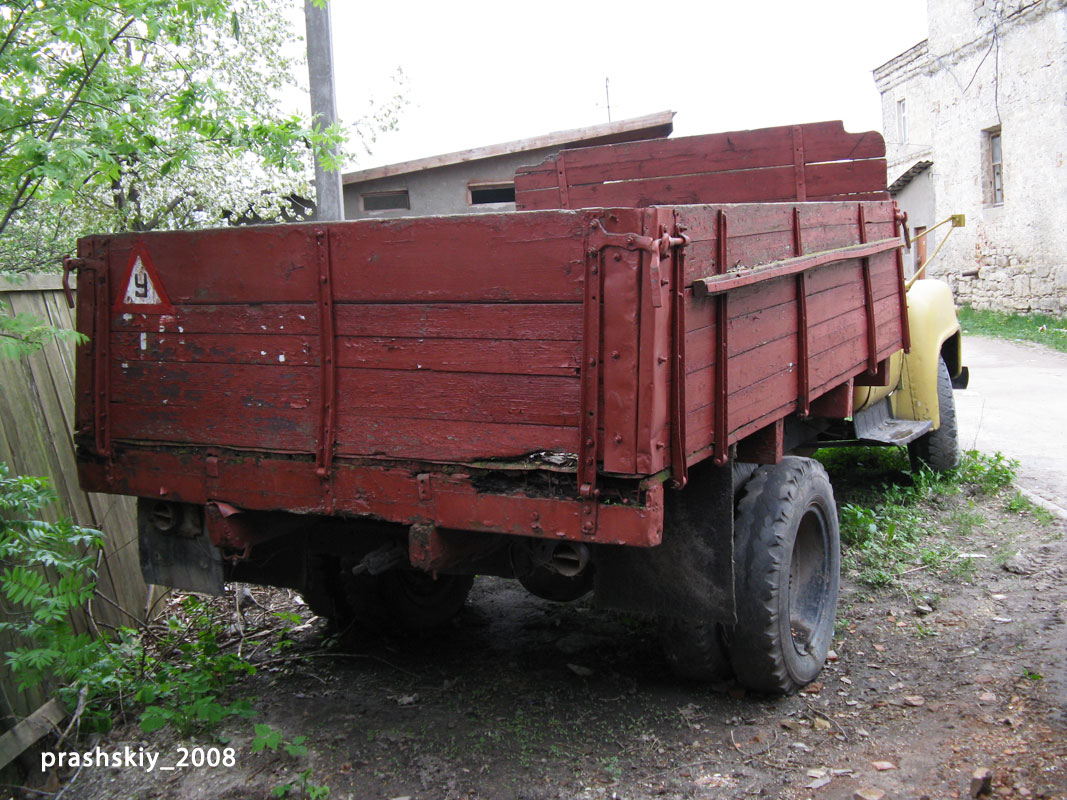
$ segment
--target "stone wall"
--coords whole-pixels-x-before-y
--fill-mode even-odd
[[[974,258],[980,276],[953,276],[955,293],[958,302],[979,309],[991,309],[1024,312],[1042,312],[1062,315],[1067,313],[1067,265],[1054,266],[1048,263],[1027,263],[1010,245],[993,243],[982,237],[976,237]]]
[[[967,215],[967,227],[955,230],[930,269],[932,276],[945,278],[952,286],[960,303],[1005,310],[1067,314],[1067,0],[928,0],[929,40],[875,70],[875,79],[882,97],[891,182],[921,157],[934,161],[929,170],[934,216],[939,220],[957,212]],[[991,186],[990,133],[999,133],[1002,142],[1003,203],[994,202]],[[909,140],[899,141],[896,108],[901,97],[908,99]],[[930,253],[943,236],[942,229],[932,234]]]

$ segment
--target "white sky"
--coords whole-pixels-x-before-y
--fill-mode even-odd
[[[676,111],[674,136],[842,118],[850,131],[881,130],[881,110],[871,70],[926,38],[926,0],[764,0],[750,3],[685,0],[655,3],[542,0],[531,2],[468,0],[445,2],[331,0],[338,110],[342,123],[362,116],[371,97],[382,101],[392,93],[391,76],[399,66],[407,76],[409,104],[403,112],[397,130],[385,134],[350,169],[360,169],[606,122],[605,78],[610,79],[611,118],[616,120],[667,110]]]

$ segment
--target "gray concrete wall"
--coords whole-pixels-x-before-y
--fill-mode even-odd
[[[935,202],[931,167],[918,174],[903,190],[893,195],[902,210],[908,213],[908,226],[913,237],[920,228],[931,228],[936,222]],[[914,245],[905,251],[905,271],[910,278],[921,265],[918,260],[919,248]],[[927,257],[933,253],[938,232],[927,235]]]
[[[515,203],[502,203],[471,205],[468,201],[468,187],[470,183],[513,182],[516,169],[521,166],[534,165],[555,154],[559,148],[546,148],[492,157],[344,186],[345,219],[386,218],[406,216],[443,215],[515,210]],[[392,191],[408,189],[411,208],[407,210],[394,210],[364,212],[360,195],[369,192]]]
[[[934,198],[933,215],[938,221],[956,212],[967,214],[967,228],[956,230],[930,270],[951,283],[958,300],[980,308],[1067,313],[1067,168],[1067,0],[928,0],[929,38],[925,47],[913,48],[874,73],[882,97],[891,181],[921,157],[935,162],[928,171]],[[1004,204],[990,202],[987,131],[999,126],[1003,145]],[[896,135],[896,101],[905,96],[909,114],[909,140],[902,143]],[[977,278],[963,278],[962,273],[979,269]]]

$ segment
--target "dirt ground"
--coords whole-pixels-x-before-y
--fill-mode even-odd
[[[227,721],[221,732],[235,750],[234,766],[146,772],[142,769],[83,769],[62,796],[92,800],[108,798],[265,798],[309,769],[308,788],[328,786],[330,798],[540,800],[555,798],[852,798],[863,789],[873,798],[949,798],[968,797],[975,769],[990,769],[994,798],[1067,798],[1067,523],[1010,510],[1011,491],[996,497],[954,495],[938,502],[928,536],[950,538],[966,558],[910,569],[899,586],[874,590],[845,575],[833,654],[818,682],[800,695],[780,699],[747,695],[731,686],[707,687],[673,679],[658,646],[656,622],[594,609],[588,601],[564,606],[532,598],[513,582],[480,578],[462,615],[433,636],[384,638],[328,646],[324,624],[286,592],[253,591],[264,608],[248,611],[243,652],[260,665],[257,674],[238,685],[237,694],[255,698],[256,719]],[[104,748],[142,747],[160,754],[159,765],[175,764],[181,742],[165,732],[146,736],[129,724],[99,742]],[[253,722],[270,724],[287,738],[307,736],[308,753],[302,756],[250,751]],[[296,607],[305,621],[288,635],[295,644],[275,653],[279,633],[257,633],[256,624],[278,627],[271,610]],[[183,745],[218,746],[214,733]]]

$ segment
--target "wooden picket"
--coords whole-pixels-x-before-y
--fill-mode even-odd
[[[80,489],[72,439],[74,415],[74,344],[54,341],[35,354],[17,359],[0,359],[0,458],[14,474],[48,477],[60,499],[41,513],[46,520],[68,517],[78,524],[103,531],[105,543],[99,564],[98,597],[92,602],[91,615],[79,614],[72,620],[77,631],[134,625],[144,617],[148,594],[138,562],[135,500],[123,496],[85,493]],[[73,312],[68,308],[58,275],[35,275],[18,282],[0,278],[0,313],[7,315],[29,313],[59,328],[74,328]],[[47,700],[48,686],[20,692],[7,667],[0,667],[0,709],[7,718],[25,717]],[[0,653],[9,650],[9,642],[0,635]]]

